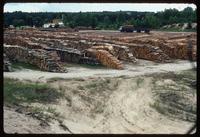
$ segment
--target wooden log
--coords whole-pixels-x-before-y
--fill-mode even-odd
[[[63,66],[59,64],[58,60],[55,59],[56,54],[54,52],[54,56],[53,56],[49,54],[45,51],[44,50],[42,51],[32,50],[32,52],[29,52],[29,49],[18,46],[4,46],[4,51],[8,56],[11,60],[16,60],[20,62],[23,62],[31,64],[37,66],[42,70],[48,71],[59,72],[65,72],[65,70]]]

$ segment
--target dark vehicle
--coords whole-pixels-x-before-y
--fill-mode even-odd
[[[135,27],[132,25],[124,25],[126,26],[121,26],[119,29],[120,32],[139,32],[137,33],[143,32],[148,33],[151,31],[147,28],[143,27],[144,28],[140,27]]]

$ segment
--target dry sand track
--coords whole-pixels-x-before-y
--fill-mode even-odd
[[[180,60],[175,63],[156,64],[150,61],[148,61],[140,60],[140,61],[139,65],[127,64],[125,65],[125,69],[123,70],[103,69],[95,69],[79,67],[73,67],[67,68],[68,72],[69,73],[55,73],[39,71],[27,69],[23,69],[18,71],[12,72],[4,72],[4,76],[6,77],[13,78],[21,79],[22,80],[41,81],[45,82],[47,79],[56,77],[63,78],[75,78],[94,77],[112,77],[127,76],[132,77],[140,75],[155,73],[163,72],[176,71],[186,70],[192,68],[192,64],[188,61],[182,61]]]

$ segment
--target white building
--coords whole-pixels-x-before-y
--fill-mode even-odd
[[[47,23],[43,25],[43,28],[49,28],[60,27],[64,27],[64,24],[62,20],[58,19],[55,19],[51,22],[53,23]]]
[[[14,26],[13,25],[9,25],[9,28],[14,28]]]
[[[64,23],[62,22],[58,22],[59,27],[64,27]]]
[[[48,24],[44,24],[43,27],[44,28],[52,28],[50,27],[54,28],[55,26],[55,24],[53,23],[46,23]]]

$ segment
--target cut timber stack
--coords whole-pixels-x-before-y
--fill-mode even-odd
[[[55,59],[57,55],[54,54],[54,57],[51,55],[46,52],[48,51],[42,50],[30,50],[26,48],[17,46],[14,46],[4,45],[4,51],[8,58],[12,61],[17,61],[27,63],[34,65],[38,67],[42,70],[52,72],[66,72],[66,71],[62,65],[56,60]]]
[[[105,50],[97,50],[96,53],[96,58],[104,65],[110,68],[119,69],[123,69],[123,66],[121,62],[111,54],[107,51]]]
[[[172,43],[168,45],[173,45],[174,48],[175,46],[174,50],[173,54],[174,53],[173,57],[174,55],[174,58],[181,59],[189,59],[189,55],[188,54],[190,51],[191,49],[192,59],[195,60],[196,60],[196,45],[193,45],[190,50],[189,45],[189,43],[176,42],[176,46],[175,43]]]
[[[34,43],[30,41],[26,40],[25,40],[21,37],[6,37],[8,36],[4,37],[4,44],[11,45],[16,45],[32,49],[41,49],[44,48],[37,43]]]
[[[139,58],[153,61],[158,62],[171,62],[171,60],[169,56],[167,55],[161,50],[159,49],[161,48],[149,45],[139,45],[133,46],[133,45],[129,47],[129,48],[136,57]]]
[[[57,48],[46,48],[44,49],[50,52],[56,52],[60,59],[58,60],[62,60],[60,61],[64,62],[79,63],[80,57],[81,59],[82,54],[79,50],[70,48],[61,49]]]
[[[171,58],[176,59],[188,59],[188,54],[189,50],[188,47],[189,41],[186,39],[175,39],[177,40],[173,39],[175,40],[149,40],[149,43],[151,43],[151,45],[155,46],[160,47],[161,50]],[[191,43],[193,46],[192,52],[193,50],[192,56],[193,60],[196,60],[196,55],[195,48],[196,46],[195,41],[191,41]],[[181,38],[183,37],[178,37]]]
[[[130,47],[125,46],[115,45],[113,46],[115,53],[114,51],[115,54],[114,55],[120,60],[129,61],[133,63],[136,63],[137,61],[136,57],[134,57],[132,53],[129,48]]]
[[[96,58],[86,57],[81,57],[79,61],[80,64],[84,64],[93,65],[100,65],[101,64]]]
[[[128,42],[131,42],[137,44],[143,44],[150,45],[155,47],[159,47],[163,52],[171,58],[174,59],[188,59],[188,41],[189,43],[187,36],[177,36],[165,40],[163,39],[155,39],[149,38],[137,39],[133,39]],[[190,39],[191,43],[193,47],[192,51],[193,51],[192,55],[192,59],[195,60],[196,60],[196,40],[194,39]]]
[[[97,50],[96,49],[88,48],[90,49],[86,49],[84,55],[85,53],[85,56],[93,58],[96,58],[96,54]]]
[[[89,49],[100,50],[105,50],[107,51],[118,59],[121,60],[125,61],[129,61],[135,63],[137,62],[137,60],[130,51],[128,47],[126,46],[117,45],[113,44],[104,43],[100,44],[104,46],[94,46]]]
[[[4,45],[4,51],[6,55],[9,59],[11,61],[27,62],[28,56],[29,56],[29,52],[28,49],[21,47],[13,45]]]
[[[92,56],[85,56],[85,54],[76,49],[68,48],[63,49],[55,48],[46,48],[44,49],[48,51],[52,54],[51,52],[54,52],[55,55],[55,51],[59,57],[58,61],[59,60],[61,60],[63,62],[77,63],[82,64],[95,65],[99,65],[100,63],[96,58],[95,56],[91,57]]]
[[[52,31],[28,30],[20,30],[12,29],[14,30],[6,29],[4,32],[4,40],[5,44],[13,45],[17,45],[23,47],[31,49],[43,49],[47,47],[63,49],[68,48],[76,49],[80,51],[81,55],[71,52],[65,51],[61,52],[65,55],[61,55],[57,52],[63,61],[68,61],[76,63],[82,63],[84,62],[94,64],[97,56],[91,57],[86,55],[86,57],[81,53],[95,47],[95,50],[105,50],[107,51],[119,60],[133,62],[137,62],[136,58],[149,60],[157,62],[169,62],[169,59],[188,59],[188,41],[190,40],[193,46],[192,51],[192,56],[193,60],[196,60],[196,53],[197,45],[196,41],[197,37],[196,33],[183,33],[184,35],[180,33],[153,33],[148,35],[128,33],[126,34],[119,33],[89,32],[80,33],[77,32],[71,33],[63,28],[64,29],[51,29]]]
[[[3,71],[8,72],[12,71],[11,70],[11,62],[10,64],[8,57],[7,59],[6,54],[3,54],[4,58],[3,59],[4,62],[3,67]]]

